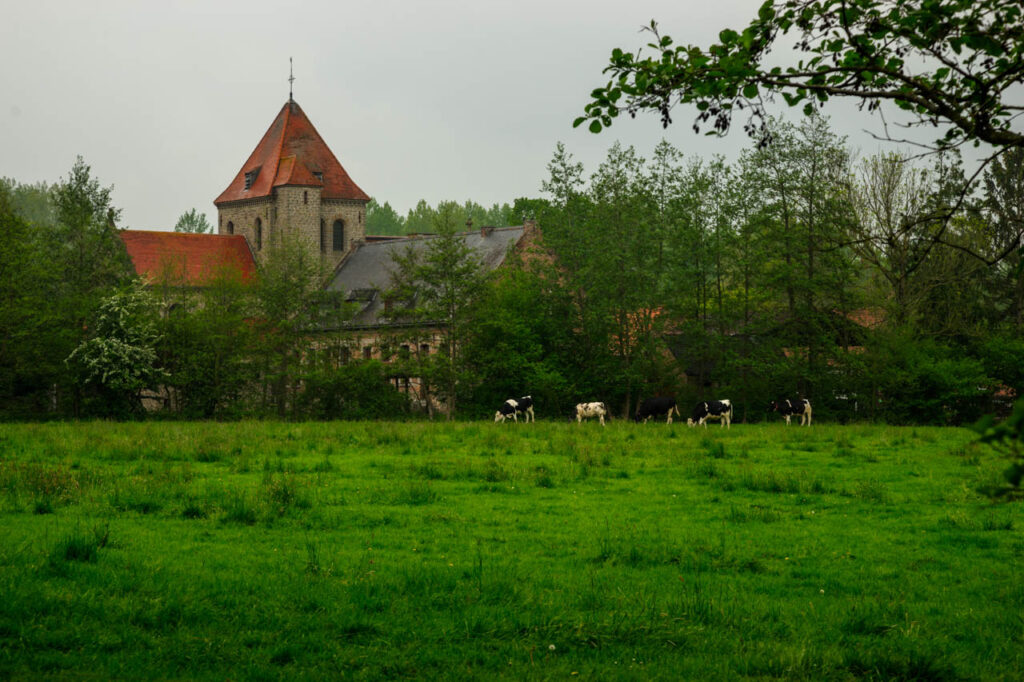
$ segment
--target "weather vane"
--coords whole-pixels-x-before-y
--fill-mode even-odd
[[[292,84],[295,79],[293,75],[292,68],[292,57],[289,57],[289,101],[293,100]]]

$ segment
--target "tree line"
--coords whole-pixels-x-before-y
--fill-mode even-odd
[[[394,388],[402,377],[422,377],[421,389],[458,416],[482,418],[508,397],[531,392],[542,415],[568,415],[576,401],[602,400],[627,417],[644,396],[676,394],[682,403],[726,396],[734,401],[738,420],[763,420],[768,402],[780,396],[808,396],[822,419],[959,424],[998,409],[1024,386],[1024,288],[1019,247],[1024,215],[1024,151],[1013,149],[988,166],[980,182],[970,184],[955,151],[919,159],[894,151],[858,159],[821,115],[794,124],[774,120],[771,145],[752,145],[735,160],[690,158],[664,141],[648,157],[616,143],[589,175],[562,144],[553,153],[540,197],[501,206],[502,221],[472,202],[423,205],[414,231],[434,233],[428,249],[399,255],[387,298],[402,302],[392,313],[407,322],[378,338],[380,360],[362,360],[344,326],[352,304],[324,289],[317,259],[298,244],[278,243],[251,283],[232,271],[213,272],[203,287],[185,287],[170,276],[144,285],[136,280],[118,234],[119,211],[81,158],[66,178],[52,185],[0,183],[0,413],[4,418],[117,417],[233,418],[259,416],[304,419],[391,417],[408,415],[415,405]],[[459,236],[471,218],[474,225],[519,223],[524,216],[536,219],[542,235],[533,252],[511,254],[505,267],[489,274]],[[440,347],[428,354],[417,351],[433,329],[440,329]]]

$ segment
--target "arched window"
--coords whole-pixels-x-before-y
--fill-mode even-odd
[[[340,219],[333,222],[333,243],[332,247],[334,251],[344,251],[345,247],[344,242],[344,222]]]
[[[255,235],[257,251],[262,249],[262,223],[260,218],[256,218],[255,227]]]
[[[320,225],[319,244],[321,252],[326,252],[326,246],[325,231],[326,227],[325,222],[322,218],[320,221]]]
[[[303,202],[304,204],[308,204],[308,191],[304,191],[303,194]]]
[[[234,233],[234,225],[232,221],[229,221],[227,225],[227,234],[229,235],[233,235]]]

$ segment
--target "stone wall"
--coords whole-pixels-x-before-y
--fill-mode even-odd
[[[337,266],[352,249],[355,243],[365,241],[365,226],[366,202],[351,200],[326,200],[321,203],[320,214],[323,236],[322,262],[326,273],[332,273]],[[342,220],[344,227],[344,249],[339,251],[334,249],[333,240],[333,227],[336,220]]]
[[[285,236],[301,239],[313,253],[319,255],[325,275],[330,275],[356,244],[365,240],[366,202],[353,200],[321,200],[321,187],[277,187],[272,197],[230,204],[218,208],[218,234],[229,234],[228,223],[234,223],[234,233],[245,236],[257,260],[262,261],[268,248],[275,239]],[[334,250],[333,227],[336,220],[342,220],[344,228],[344,241],[342,250]],[[257,239],[256,228],[257,217],[262,222],[262,240]]]
[[[262,224],[262,245],[265,249],[269,244],[268,239],[273,222],[273,202],[269,197],[254,200],[235,203],[218,208],[218,234],[226,235],[231,233],[228,229],[229,222],[234,225],[233,234],[244,235],[249,243],[251,250],[258,260],[262,259],[256,234],[256,221],[258,217]]]

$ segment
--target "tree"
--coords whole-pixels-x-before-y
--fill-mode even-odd
[[[156,345],[159,340],[156,323],[156,301],[140,281],[136,280],[129,287],[102,300],[90,328],[90,335],[65,360],[83,383],[96,389],[100,396],[96,412],[105,416],[127,416],[141,411],[141,396],[144,389],[152,389],[167,376],[157,365]]]
[[[470,332],[469,313],[484,284],[487,272],[464,238],[458,234],[460,217],[453,205],[444,205],[433,222],[432,227],[437,236],[421,244],[421,249],[408,248],[404,253],[394,253],[395,269],[389,290],[384,294],[392,311],[391,316],[424,327],[437,328],[441,341],[439,351],[421,364],[424,381],[437,387],[447,403],[448,419],[454,418],[458,393],[470,379],[469,367],[465,360],[465,344]]]
[[[45,233],[50,266],[57,275],[53,280],[53,286],[47,293],[53,302],[47,309],[51,356],[61,362],[89,335],[89,326],[101,301],[127,282],[132,273],[132,266],[116,225],[121,212],[110,204],[112,188],[101,187],[82,158],[78,157],[68,176],[53,187],[53,199],[56,210],[56,224]],[[78,414],[80,387],[74,378],[66,375],[56,381],[70,392],[72,412]],[[56,367],[55,374],[67,374]]]
[[[29,416],[42,411],[47,402],[47,390],[53,379],[47,368],[53,363],[48,353],[51,342],[47,311],[52,303],[47,295],[55,275],[47,265],[46,251],[29,222],[16,213],[14,202],[16,188],[0,182],[0,412],[14,416]]]
[[[366,207],[366,233],[372,235],[402,235],[404,231],[404,222],[402,218],[388,202],[381,204],[372,197]]]
[[[174,228],[174,232],[191,233],[212,233],[213,229],[209,223],[205,214],[199,214],[194,207],[180,216]]]
[[[1024,148],[1016,148],[993,162],[986,171],[983,183],[985,195],[984,208],[988,216],[988,223],[991,231],[990,240],[995,252],[1009,251],[1009,256],[995,268],[993,290],[1001,292],[1008,315],[1018,335],[1024,330],[1024,269],[1022,265],[1022,234],[1024,230]]]
[[[655,21],[650,24],[655,55],[647,58],[615,48],[605,72],[612,76],[606,87],[596,89],[577,126],[588,120],[594,133],[609,125],[620,112],[658,111],[667,127],[675,103],[692,104],[698,109],[695,130],[709,123],[717,134],[726,133],[737,111],[749,112],[746,131],[765,140],[765,101],[780,93],[790,107],[803,103],[805,113],[811,113],[833,97],[853,97],[871,112],[888,100],[909,114],[908,126],[945,128],[936,146],[942,149],[977,140],[1001,148],[1024,146],[1024,135],[1012,126],[1024,108],[1013,100],[1014,88],[1024,82],[1024,7],[1016,0],[789,0],[765,1],[756,17],[743,31],[723,30],[712,47],[676,46],[670,36],[660,34]],[[802,58],[793,66],[770,66],[769,59],[782,37],[793,33]]]

